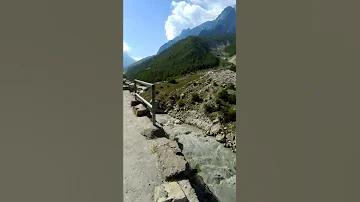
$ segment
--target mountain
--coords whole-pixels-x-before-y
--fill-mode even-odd
[[[137,61],[131,57],[125,52],[123,54],[123,70],[126,71],[128,66]]]
[[[210,49],[207,44],[202,38],[194,36],[190,36],[186,38],[179,41],[174,45],[155,56],[148,59],[143,62],[128,69],[126,77],[131,79],[135,78],[149,82],[154,82],[166,80],[169,78],[182,75],[199,70],[209,68],[215,67],[219,64],[219,60],[216,56],[212,54]]]
[[[131,64],[127,66],[127,68],[128,70],[132,68],[133,67],[145,62],[155,56],[149,56],[147,57],[146,57]]]
[[[236,33],[236,11],[234,7],[228,7],[223,10],[223,11],[213,22],[211,27],[200,32],[199,36],[213,36],[226,34],[231,33]]]
[[[177,42],[189,36],[213,36],[225,34],[236,33],[236,11],[235,7],[227,6],[222,12],[216,19],[212,21],[208,21],[198,26],[191,29],[184,29],[180,34],[180,35],[169,41],[163,45],[159,48],[158,54],[169,48]]]

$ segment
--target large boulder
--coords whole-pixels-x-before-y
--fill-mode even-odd
[[[168,181],[176,179],[183,179],[187,177],[189,173],[188,168],[188,164],[181,152],[181,150],[178,145],[177,142],[168,140],[162,142],[158,143],[157,143],[153,147],[154,152],[157,154],[158,160],[161,170],[162,174],[166,181]]]

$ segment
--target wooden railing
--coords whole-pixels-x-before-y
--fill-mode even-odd
[[[135,79],[134,78],[134,82],[135,94],[134,92],[135,100],[137,100],[143,102],[149,109],[151,111],[152,119],[153,124],[156,125],[156,120],[155,116],[156,112],[156,108],[155,95],[156,95],[155,90],[155,86],[154,84],[139,80]],[[142,85],[151,87],[151,93],[152,99],[151,103],[150,103],[142,97],[137,93],[137,87],[136,83],[142,84]]]

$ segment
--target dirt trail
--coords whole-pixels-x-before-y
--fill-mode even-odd
[[[123,91],[124,100],[123,107],[124,124],[123,137],[123,167],[124,171],[123,175],[124,181],[124,202],[137,202],[152,201],[152,196],[154,192],[154,188],[162,182],[157,164],[156,155],[151,153],[151,146],[155,142],[152,140],[148,140],[140,134],[141,129],[153,123],[146,117],[136,117],[131,108],[130,102],[133,98],[129,91]]]
[[[229,61],[230,62],[234,64],[235,66],[236,64],[236,55],[235,55],[231,57]]]

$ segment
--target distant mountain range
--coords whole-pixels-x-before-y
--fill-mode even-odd
[[[191,29],[185,29],[181,32],[179,36],[176,37],[163,45],[159,48],[158,54],[169,48],[177,42],[189,36],[196,36],[205,37],[222,35],[227,34],[236,33],[236,7],[228,6],[222,12],[216,19],[212,21],[208,21],[198,26]]]
[[[125,72],[127,70],[128,66],[136,62],[136,60],[131,57],[126,53],[128,52],[124,52],[123,55],[123,71]]]

